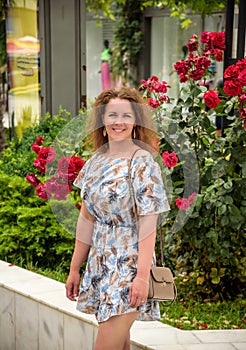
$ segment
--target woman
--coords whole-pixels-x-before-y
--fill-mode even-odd
[[[67,297],[74,302],[78,296],[77,309],[83,312],[95,314],[99,324],[98,333],[94,350],[130,350],[130,328],[136,319],[156,320],[160,318],[158,303],[154,301],[147,301],[150,265],[154,264],[154,249],[158,214],[169,209],[168,203],[163,185],[159,167],[151,155],[153,140],[157,138],[153,128],[151,117],[143,99],[137,90],[125,87],[120,89],[109,89],[101,93],[95,102],[93,111],[91,116],[90,133],[96,152],[86,163],[78,177],[75,181],[75,185],[81,188],[82,204],[81,211],[77,226],[75,248],[71,263],[70,271],[66,285]],[[79,291],[80,269],[88,254],[86,269]],[[129,189],[133,188],[134,201]],[[133,213],[136,204],[137,216]]]
[[[111,86],[110,68],[110,64],[112,53],[109,47],[109,42],[108,40],[104,40],[104,50],[102,51],[101,58],[101,73],[102,89],[105,90],[110,88]]]

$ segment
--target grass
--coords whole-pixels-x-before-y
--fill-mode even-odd
[[[240,298],[232,301],[202,302],[197,302],[187,292],[187,286],[184,286],[182,283],[178,283],[178,296],[176,301],[170,306],[163,306],[160,302],[161,316],[161,322],[183,330],[198,330],[211,329],[215,330],[230,329],[246,329],[246,299]],[[31,266],[23,267],[37,273],[56,280],[65,284],[67,276],[61,268],[56,269],[55,271],[48,269],[43,269]]]
[[[208,303],[203,303],[192,301],[185,303],[181,302],[177,299],[171,306],[166,307],[161,305],[161,321],[174,327],[185,330],[220,329],[246,329],[246,316],[245,312],[246,308],[246,301],[242,299],[237,299],[233,301],[228,301]]]

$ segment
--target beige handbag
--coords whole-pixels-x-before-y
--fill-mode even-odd
[[[162,241],[162,231],[160,226],[160,244],[161,260],[162,266],[152,266],[150,270],[148,300],[155,300],[163,302],[164,305],[170,305],[176,300],[177,294],[177,290],[176,286],[174,282],[174,277],[172,272],[169,268],[164,266],[164,257]],[[129,162],[129,184],[130,192],[133,204],[133,209],[135,217],[137,223],[137,210],[136,205],[133,188],[130,175],[130,170],[131,164],[133,157],[136,152],[135,150]]]

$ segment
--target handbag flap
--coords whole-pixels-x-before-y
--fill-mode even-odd
[[[153,279],[157,282],[163,282],[172,283],[173,281],[173,275],[170,269],[166,267],[160,267],[156,266],[151,268],[151,272]]]

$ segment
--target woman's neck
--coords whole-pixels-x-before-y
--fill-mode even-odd
[[[114,156],[118,154],[130,154],[137,148],[138,148],[131,139],[126,139],[128,140],[114,141],[109,142],[108,147],[109,145],[107,152],[106,150],[106,154],[110,156]]]

